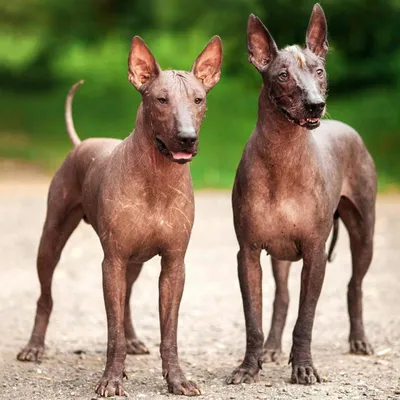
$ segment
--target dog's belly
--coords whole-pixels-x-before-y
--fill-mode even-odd
[[[294,261],[298,261],[301,257],[301,253],[295,241],[282,235],[282,237],[276,238],[271,238],[266,240],[262,247],[267,251],[267,253],[276,259],[281,260]]]

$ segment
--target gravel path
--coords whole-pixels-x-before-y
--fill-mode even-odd
[[[235,262],[237,245],[233,229],[229,193],[201,192],[196,195],[196,221],[187,257],[187,280],[180,313],[179,344],[181,363],[188,376],[199,383],[203,392],[202,399],[400,399],[400,234],[400,197],[380,197],[378,204],[374,263],[364,282],[364,303],[366,330],[377,354],[369,357],[347,355],[348,320],[346,306],[346,287],[350,274],[350,257],[347,234],[341,225],[335,261],[329,264],[317,312],[313,336],[313,358],[325,382],[308,387],[289,384],[290,370],[287,360],[298,305],[300,264],[293,265],[290,280],[291,301],[287,326],[284,335],[284,356],[280,364],[265,364],[258,383],[250,385],[226,386],[222,380],[238,363],[243,355],[245,340],[243,315]],[[40,364],[16,362],[16,353],[27,342],[32,326],[36,300],[39,288],[34,261],[45,210],[47,183],[37,179],[3,180],[0,184],[0,218],[2,230],[0,249],[2,264],[0,271],[0,312],[1,330],[0,353],[0,399],[95,399],[93,388],[104,367],[106,343],[106,321],[101,285],[101,249],[97,238],[88,225],[81,224],[66,246],[54,279],[54,308],[48,332],[46,359]],[[161,376],[161,364],[159,355],[158,290],[159,258],[148,263],[134,288],[133,301],[137,332],[152,352],[147,356],[128,356],[126,389],[132,399],[164,399],[169,396]],[[274,288],[268,257],[263,254],[264,276],[264,330],[268,330]]]

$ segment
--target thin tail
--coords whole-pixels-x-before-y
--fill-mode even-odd
[[[73,98],[77,88],[83,84],[84,83],[83,79],[72,86],[68,94],[66,99],[65,110],[65,116],[66,126],[69,137],[71,141],[74,146],[75,147],[81,143],[81,141],[75,129],[73,120],[72,115],[72,104]]]
[[[328,261],[331,262],[333,261],[333,257],[332,257],[335,246],[338,238],[339,220],[339,214],[337,210],[334,214],[333,227],[333,233],[331,243],[329,248],[328,257]]]

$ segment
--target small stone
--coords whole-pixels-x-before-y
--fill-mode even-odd
[[[376,365],[388,365],[389,363],[388,361],[384,360],[378,360],[373,363]]]

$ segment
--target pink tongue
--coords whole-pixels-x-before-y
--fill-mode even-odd
[[[178,160],[181,159],[186,159],[184,160],[190,159],[192,158],[192,154],[184,152],[171,152],[172,155],[174,159]]]
[[[308,122],[306,120],[300,120],[300,122],[299,122],[302,127],[304,125]]]

